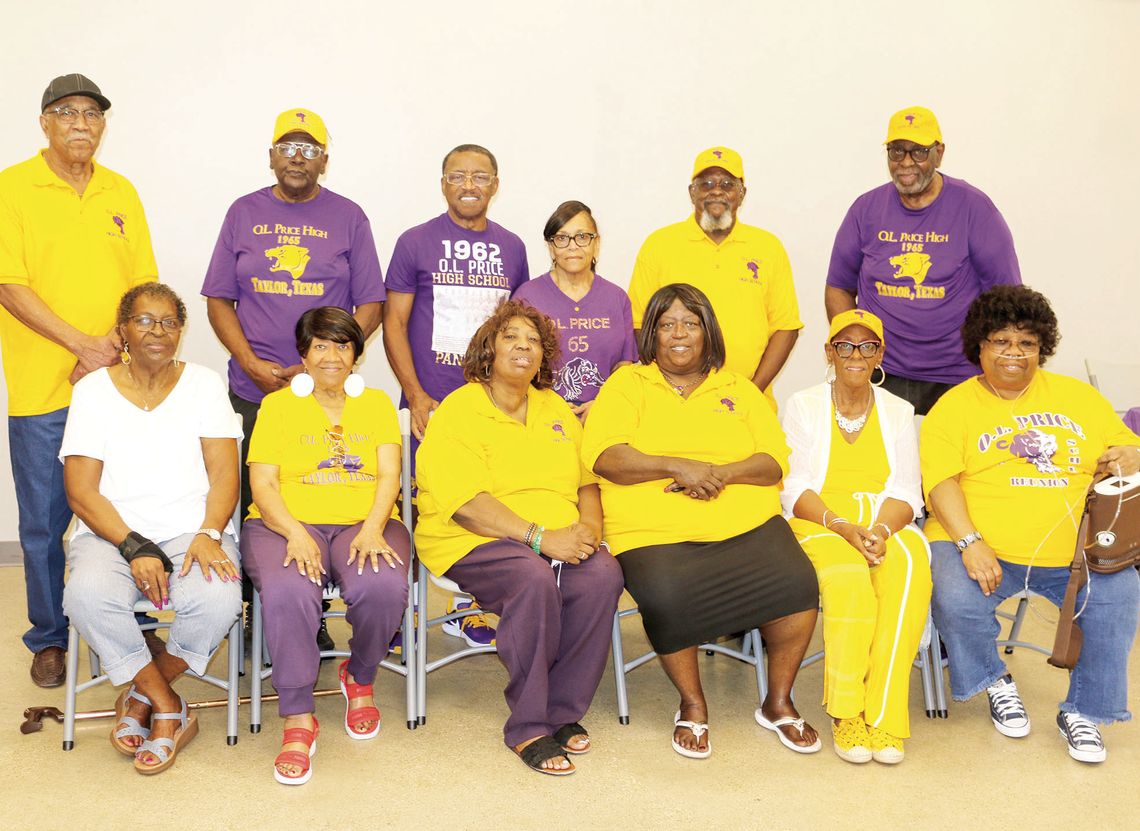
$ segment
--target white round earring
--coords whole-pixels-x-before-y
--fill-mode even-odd
[[[825,369],[825,383],[832,384],[836,381],[835,369],[833,364],[829,362]]]
[[[315,383],[312,377],[305,372],[299,372],[291,378],[290,385],[291,391],[299,398],[308,397],[313,391],[315,387]]]
[[[349,397],[356,398],[362,395],[365,389],[365,382],[363,378],[360,374],[354,372],[345,378],[343,385],[344,392]]]

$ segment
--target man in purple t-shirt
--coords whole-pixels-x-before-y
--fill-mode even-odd
[[[1021,284],[1021,275],[1010,229],[990,199],[975,187],[937,172],[946,151],[938,123],[931,110],[913,106],[891,116],[886,141],[889,173],[892,181],[860,196],[849,210],[836,236],[827,277],[824,300],[828,318],[856,306],[876,314],[883,322],[885,331],[884,388],[910,401],[923,416],[946,389],[978,373],[963,354],[959,331],[969,306],[979,294],[998,284]]]
[[[402,388],[401,405],[410,408],[413,454],[423,436],[430,415],[444,397],[465,383],[461,362],[472,336],[498,304],[528,279],[529,272],[523,240],[487,218],[488,207],[499,186],[497,161],[489,149],[466,143],[451,150],[443,159],[441,187],[448,211],[404,232],[397,241],[387,273],[383,336],[388,361]],[[495,635],[476,608],[473,614],[445,626],[445,631],[465,638],[471,646],[492,643]],[[452,604],[462,604],[467,599],[456,597]]]
[[[243,421],[242,470],[262,397],[286,385],[301,368],[294,333],[295,323],[307,309],[335,305],[352,313],[367,337],[379,326],[385,291],[378,256],[368,220],[360,206],[318,184],[328,162],[326,126],[317,114],[300,108],[283,112],[276,120],[268,162],[278,182],[237,199],[227,212],[202,287],[211,326],[231,355],[228,370],[231,403]],[[244,517],[252,500],[248,476],[242,475],[241,512]],[[332,648],[322,621],[321,647]]]

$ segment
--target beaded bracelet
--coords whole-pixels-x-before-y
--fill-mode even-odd
[[[535,553],[539,555],[541,554],[541,541],[543,533],[545,529],[544,526],[538,526],[530,546]]]

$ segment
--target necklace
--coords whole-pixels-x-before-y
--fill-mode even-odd
[[[1023,388],[1011,399],[1007,399],[999,393],[983,374],[981,378],[982,383],[999,399],[1006,400],[1013,402],[1017,401],[1028,389],[1032,382]]]
[[[484,385],[489,397],[495,407],[505,414],[513,418],[516,417],[498,404],[495,398],[490,383]],[[525,396],[522,408],[525,410],[528,400]]]
[[[863,429],[869,415],[874,398],[873,392],[869,396],[867,405],[861,416],[851,419],[843,415],[840,410],[836,396],[834,386],[832,386],[832,397],[834,408],[835,419],[837,424],[840,429],[849,434],[853,434],[858,432]]]
[[[151,408],[149,399],[143,391],[142,387],[134,376],[129,365],[126,366],[127,373],[136,391],[143,402],[144,406],[144,411],[149,412]],[[171,363],[173,367],[177,368],[177,360]]]
[[[661,370],[662,374],[665,379],[679,395],[683,396],[685,391],[690,388],[700,384],[705,378],[708,373],[702,373],[695,379],[685,384],[678,384],[663,370]]]

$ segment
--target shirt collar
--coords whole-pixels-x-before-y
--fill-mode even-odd
[[[59,187],[74,191],[71,185],[55,173],[48,164],[45,157],[46,147],[33,158],[34,171],[33,176],[33,184],[38,186]],[[92,176],[85,191],[85,195],[89,192],[106,189],[111,186],[110,179],[105,169],[92,159]]]
[[[732,243],[736,241],[736,232],[740,225],[739,214],[737,218],[728,234],[721,243],[715,243],[704,231],[699,225],[694,212],[688,218],[687,222],[688,238],[695,242],[702,241],[715,247],[719,247]]]

